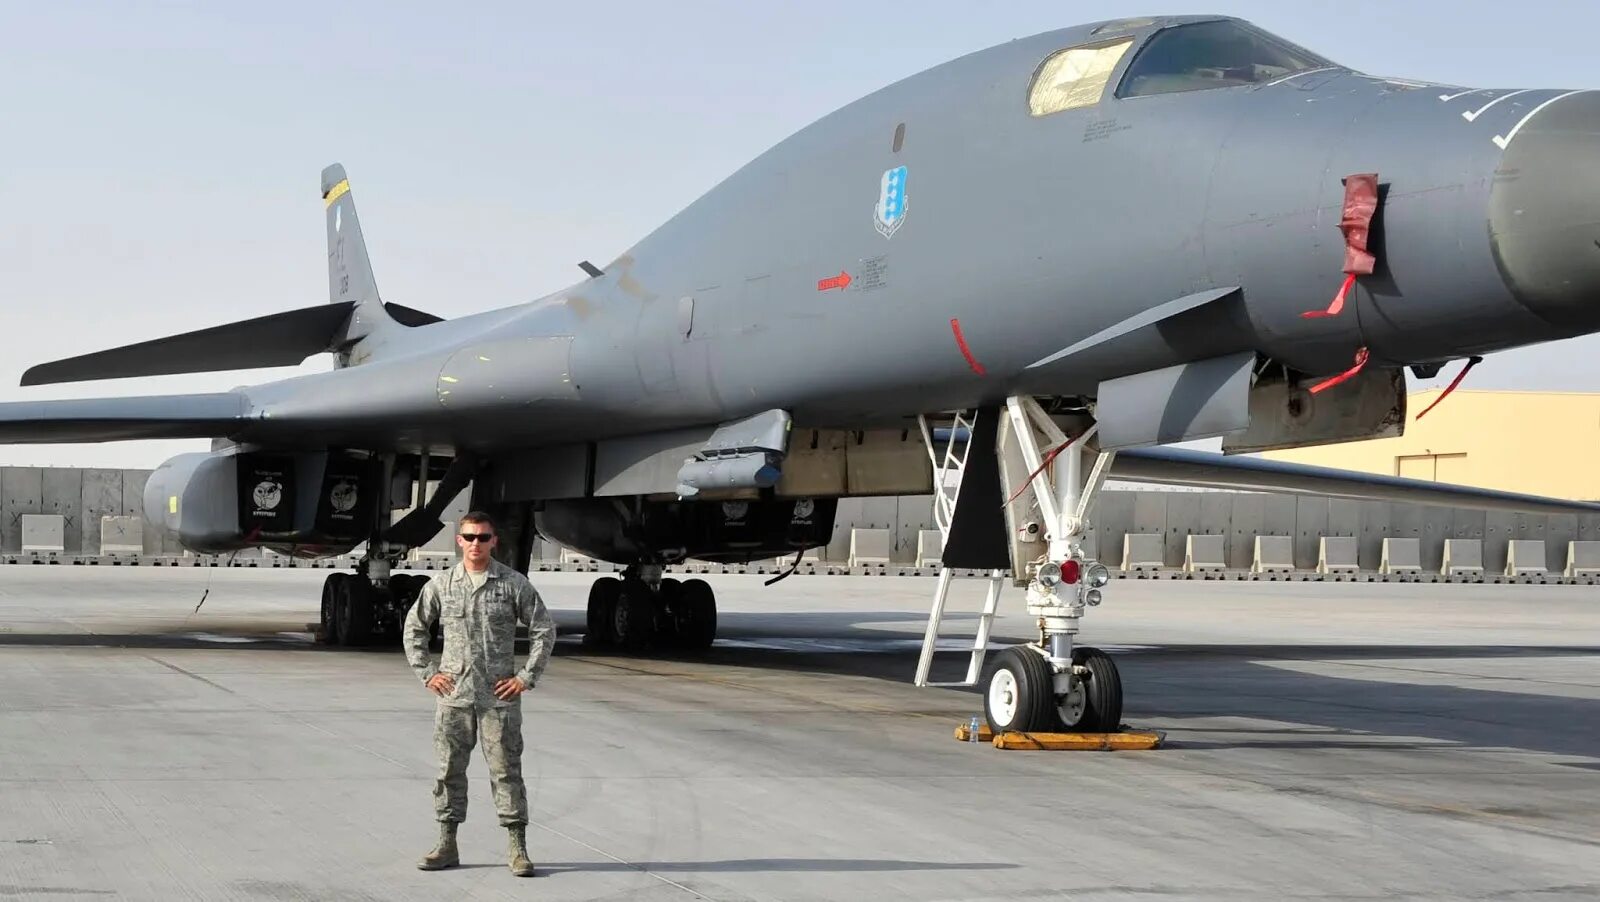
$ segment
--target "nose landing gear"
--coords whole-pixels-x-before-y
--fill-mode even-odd
[[[1079,415],[1080,429],[1070,438],[1033,397],[1012,396],[992,433],[994,448],[977,448],[977,415],[957,414],[948,433],[969,436],[959,447],[952,437],[941,455],[926,417],[922,425],[935,473],[937,521],[947,537],[960,496],[961,477],[970,460],[998,462],[1002,488],[1014,492],[1006,502],[1011,539],[1011,566],[1019,585],[1026,585],[1026,610],[1038,622],[1038,640],[1002,650],[986,668],[982,667],[1004,571],[992,570],[990,591],[980,622],[966,679],[958,683],[931,683],[929,677],[951,572],[942,569],[915,681],[917,685],[982,685],[986,719],[993,732],[1114,732],[1120,730],[1123,698],[1120,677],[1112,658],[1097,648],[1074,646],[1084,610],[1100,604],[1111,574],[1084,553],[1090,516],[1115,456],[1115,451],[1100,452],[1088,474],[1084,473],[1084,447],[1098,428]]]

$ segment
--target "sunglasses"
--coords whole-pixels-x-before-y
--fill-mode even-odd
[[[478,542],[488,542],[494,539],[494,533],[458,533],[459,538],[469,543]]]

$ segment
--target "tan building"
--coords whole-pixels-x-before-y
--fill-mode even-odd
[[[1419,422],[1415,417],[1440,395],[1440,388],[1410,394],[1407,404],[1408,416],[1404,436],[1264,453],[1265,458],[1576,500],[1600,500],[1600,393],[1489,391],[1458,390]]]

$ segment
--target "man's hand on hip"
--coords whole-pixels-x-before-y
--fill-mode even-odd
[[[426,686],[437,695],[444,696],[453,693],[455,689],[455,679],[450,675],[442,672],[434,675],[427,681]]]
[[[511,701],[527,690],[527,686],[520,678],[513,676],[497,682],[494,687],[494,692],[497,698],[503,701]]]

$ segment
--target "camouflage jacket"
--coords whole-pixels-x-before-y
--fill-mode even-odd
[[[539,595],[525,576],[493,559],[483,586],[475,591],[462,563],[429,579],[405,620],[404,639],[407,660],[424,684],[440,671],[455,677],[455,691],[439,700],[443,704],[455,707],[504,707],[510,704],[494,697],[494,684],[515,675],[530,689],[547,666],[557,635],[554,623]],[[529,654],[523,670],[515,668],[514,648],[515,632],[519,621],[528,626]],[[443,654],[435,666],[428,648],[433,623],[441,623]]]

